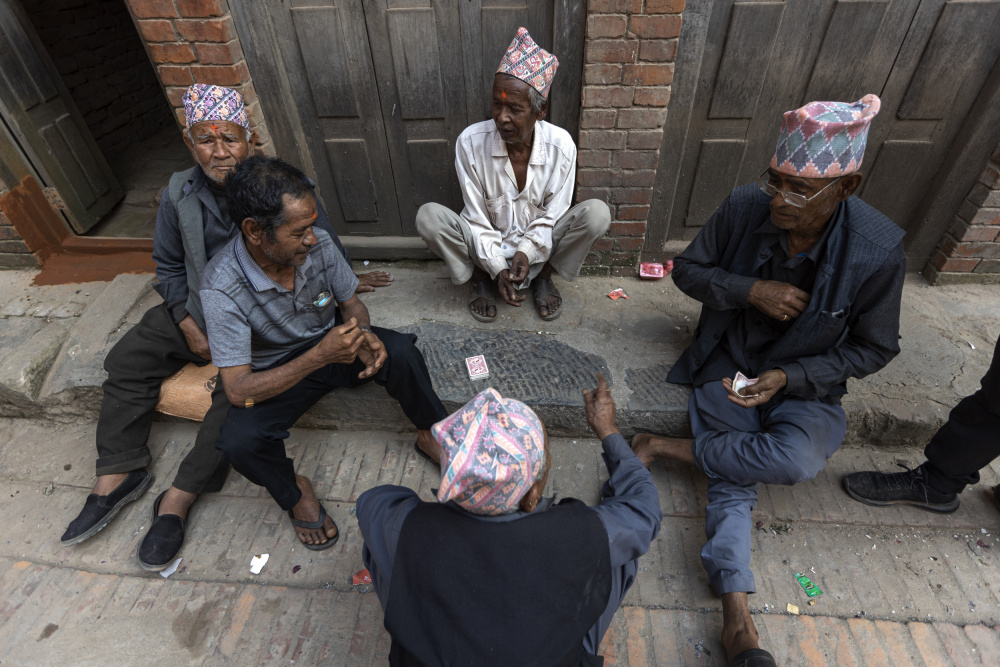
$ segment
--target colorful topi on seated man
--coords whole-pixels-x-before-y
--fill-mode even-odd
[[[423,502],[412,489],[390,485],[376,486],[357,499],[357,519],[364,541],[362,556],[385,614],[385,626],[392,638],[389,661],[393,665],[603,665],[597,654],[602,638],[638,572],[638,560],[658,534],[662,517],[657,490],[651,477],[615,427],[615,406],[602,375],[598,375],[598,389],[583,392],[588,424],[602,441],[604,461],[610,476],[603,488],[601,501],[591,508],[573,497],[559,501],[543,495],[551,463],[546,429],[535,413],[526,405],[488,388],[432,429],[441,460],[441,480],[436,502]]]
[[[471,125],[462,132],[456,144],[456,169],[465,205],[461,215],[437,203],[423,204],[416,215],[416,228],[430,249],[445,261],[454,285],[470,283],[469,313],[480,322],[493,322],[497,315],[493,280],[503,301],[517,307],[526,297],[517,290],[531,286],[535,308],[543,320],[554,320],[562,313],[562,298],[551,277],[554,270],[566,281],[574,281],[592,244],[610,227],[610,210],[602,200],[588,200],[571,207],[576,167],[576,147],[568,132],[544,121],[548,108],[548,93],[559,62],[556,57],[537,46],[523,26],[509,47],[495,75],[492,92],[492,119]]]
[[[240,232],[230,215],[225,196],[224,180],[235,164],[249,156],[258,139],[252,131],[243,98],[237,90],[201,83],[190,86],[182,97],[186,120],[182,136],[196,163],[193,168],[173,174],[162,197],[156,219],[153,250],[157,281],[155,288],[164,302],[150,309],[110,351],[103,366],[109,375],[103,386],[103,399],[97,427],[97,480],[80,513],[71,522],[60,539],[64,547],[81,543],[100,532],[125,506],[141,497],[153,485],[154,475],[147,469],[152,459],[147,443],[162,381],[189,363],[205,365],[211,359],[198,290],[205,264]],[[228,473],[228,465],[214,445],[230,404],[219,387],[190,450],[184,458],[170,486],[153,501],[152,522],[137,551],[138,564],[144,569],[158,572],[172,562],[183,545],[188,511],[200,494],[220,491]],[[359,293],[392,282],[388,273],[374,272],[360,277]],[[316,226],[327,231],[340,251],[345,253],[324,211],[319,206]]]
[[[817,475],[840,446],[847,427],[841,401],[849,377],[861,378],[882,369],[898,352],[899,310],[905,267],[902,229],[853,194],[862,182],[860,169],[870,124],[881,104],[874,94],[853,103],[815,102],[785,113],[773,159],[755,183],[735,188],[686,250],[675,259],[674,281],[681,290],[704,304],[693,340],[668,375],[669,382],[694,384],[689,411],[694,440],[638,434],[631,444],[647,466],[657,457],[692,463],[707,475],[706,542],[700,554],[712,587],[723,599],[722,641],[733,666],[774,666],[773,656],[758,647],[758,635],[749,611],[747,594],[756,591],[751,561],[751,519],[760,483],[794,485]],[[759,381],[737,392],[731,380],[738,371]]]
[[[316,227],[318,204],[309,181],[299,170],[278,159],[255,156],[237,165],[228,177],[226,197],[231,214],[243,230],[205,267],[200,293],[205,312],[209,347],[231,405],[215,446],[235,469],[252,482],[265,487],[281,508],[287,511],[301,543],[313,551],[331,547],[340,533],[315,494],[310,480],[295,473],[293,461],[285,455],[284,441],[293,423],[325,394],[336,387],[353,388],[372,380],[386,388],[418,430],[417,447],[426,453],[434,450],[430,426],[447,415],[433,388],[422,354],[415,346],[416,336],[371,326],[368,310],[355,294],[358,280],[328,233]]]

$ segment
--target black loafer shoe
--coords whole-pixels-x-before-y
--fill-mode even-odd
[[[773,656],[768,651],[758,648],[756,649],[750,649],[739,654],[730,662],[728,667],[776,667],[776,662]]]
[[[124,506],[141,497],[154,481],[154,476],[147,470],[141,469],[129,472],[125,479],[109,495],[101,496],[93,493],[89,495],[81,512],[70,524],[61,538],[61,545],[66,546],[77,544],[86,540],[93,536],[106,526],[119,512]]]
[[[172,563],[184,542],[185,534],[185,520],[176,515],[170,514],[158,515],[159,506],[167,491],[163,491],[155,500],[152,511],[152,523],[149,530],[141,542],[137,552],[138,563],[144,570],[157,572],[162,570]]]

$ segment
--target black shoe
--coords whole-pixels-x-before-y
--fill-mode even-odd
[[[172,563],[184,542],[186,521],[175,514],[166,514],[158,516],[159,506],[167,491],[163,491],[155,500],[152,511],[152,522],[149,530],[138,547],[137,558],[139,564],[144,570],[157,572],[162,570]]]
[[[107,525],[124,506],[139,498],[153,483],[154,477],[148,470],[141,469],[129,472],[125,479],[110,494],[102,496],[92,493],[87,497],[84,508],[70,524],[60,540],[64,547],[80,543],[92,537]]]
[[[901,465],[906,471],[892,474],[869,471],[850,474],[844,477],[843,483],[847,493],[860,502],[875,506],[887,506],[895,504],[903,504],[938,513],[951,513],[958,509],[960,502],[956,493],[941,493],[927,486],[923,470],[919,467],[914,470]]]
[[[738,655],[729,663],[728,667],[776,667],[776,662],[772,654],[765,650],[757,648],[758,649],[750,649],[743,652]]]

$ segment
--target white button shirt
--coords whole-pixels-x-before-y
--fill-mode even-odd
[[[543,121],[536,122],[524,190],[519,192],[513,168],[508,157],[506,144],[502,141],[494,121],[490,119],[470,126],[463,131],[456,144],[456,169],[465,204],[462,214],[475,237],[473,246],[480,261],[494,279],[500,271],[509,267],[509,260],[518,250],[526,255],[530,265],[548,261],[552,248],[552,231],[554,223],[570,209],[575,179],[576,147],[568,131]]]

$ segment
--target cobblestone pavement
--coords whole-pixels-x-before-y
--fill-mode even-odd
[[[0,420],[0,470],[4,532],[0,540],[0,665],[385,665],[389,645],[376,595],[351,585],[351,574],[361,568],[361,540],[351,511],[358,494],[378,483],[404,484],[430,499],[437,469],[412,454],[410,433],[294,430],[288,444],[301,474],[309,475],[344,536],[331,551],[313,553],[299,547],[286,517],[261,490],[233,472],[222,493],[204,498],[193,510],[180,570],[168,579],[138,569],[134,553],[148,523],[152,500],[170,481],[195,432],[195,424],[162,422],[155,424],[151,442],[156,482],[144,498],[128,507],[109,527],[81,546],[61,548],[58,537],[81,506],[92,483],[94,425],[67,426],[29,420]],[[920,461],[920,452],[848,447],[839,452],[816,480],[791,488],[764,486],[754,520],[754,566],[759,592],[750,598],[763,641],[783,665],[1000,665],[1000,576],[1000,514],[987,489],[1000,479],[1000,467],[984,471],[982,484],[965,492],[958,513],[942,516],[905,508],[878,510],[850,501],[838,485],[844,472]],[[665,515],[661,534],[641,562],[639,576],[601,647],[608,665],[724,665],[719,602],[710,590],[697,553],[703,540],[704,479],[691,467],[657,464],[653,469]],[[549,492],[596,502],[604,471],[596,439],[554,439]],[[824,592],[811,607],[793,573],[805,571]],[[248,572],[252,555],[271,555],[260,576]],[[801,608],[798,616],[785,612],[789,602]]]

